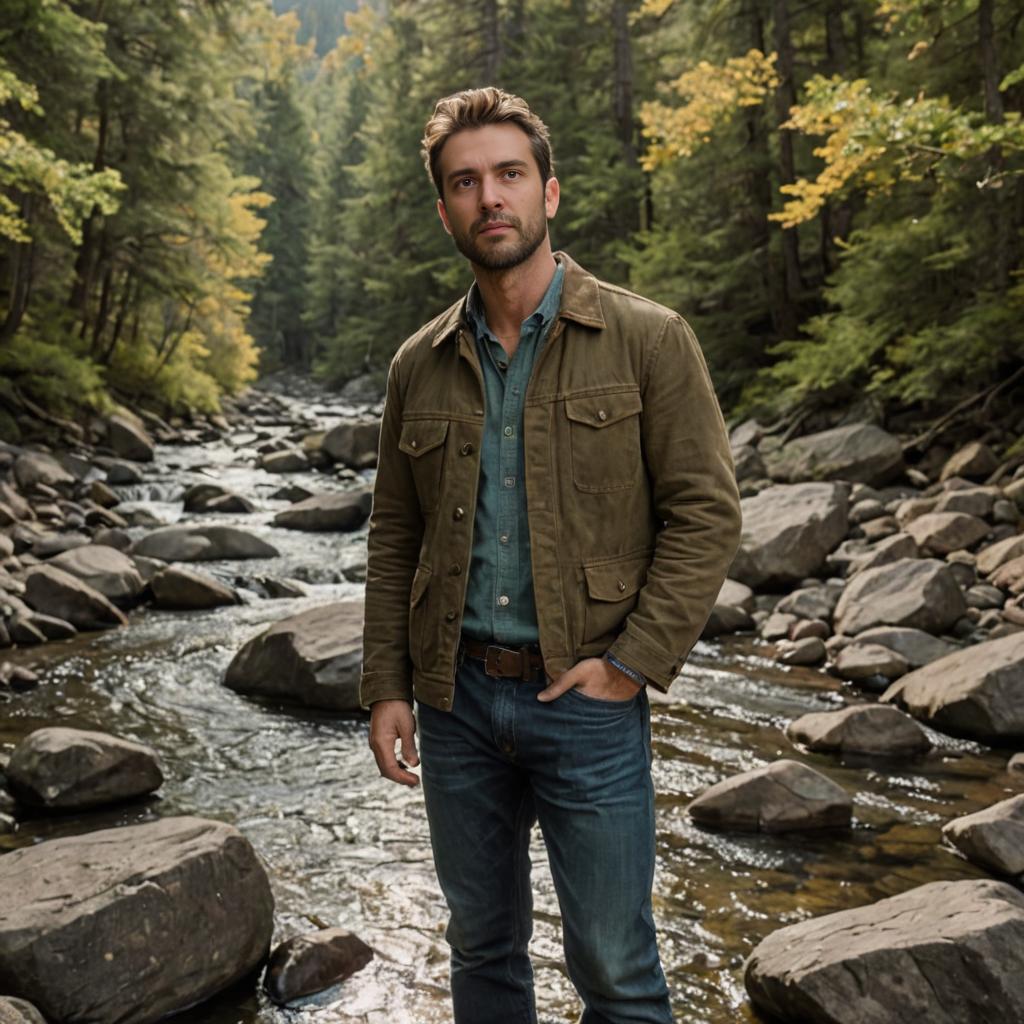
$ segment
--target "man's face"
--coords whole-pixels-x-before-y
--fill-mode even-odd
[[[447,140],[441,153],[440,161],[444,198],[438,201],[438,211],[445,227],[461,253],[475,265],[488,270],[505,270],[518,266],[530,258],[547,239],[547,221],[557,211],[559,191],[554,177],[543,183],[527,135],[514,124],[502,123],[458,132]]]

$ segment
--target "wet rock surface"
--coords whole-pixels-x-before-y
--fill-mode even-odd
[[[850,706],[838,711],[814,713],[802,716],[787,727],[786,734],[789,739],[813,751],[892,756],[903,756],[923,753],[932,747],[931,741],[917,723],[910,717],[893,707],[876,705]]]
[[[1014,877],[1024,875],[1024,794],[1000,802],[986,809],[956,819],[943,826],[943,836],[969,860],[994,873]]]
[[[278,1004],[287,1004],[305,996],[320,992],[346,979],[366,966],[373,959],[373,950],[357,936],[342,929],[332,928],[293,937],[276,947],[270,957],[264,982],[268,995]]]

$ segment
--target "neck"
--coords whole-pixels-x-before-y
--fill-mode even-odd
[[[473,271],[490,328],[500,337],[511,336],[518,337],[522,322],[537,308],[549,286],[557,266],[547,239],[528,260],[517,266],[506,270],[494,271],[473,264]]]

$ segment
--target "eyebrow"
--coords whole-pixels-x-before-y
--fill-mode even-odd
[[[527,168],[528,164],[525,160],[513,159],[509,159],[497,163],[492,166],[491,170],[502,170],[510,168]],[[446,180],[450,182],[454,181],[461,177],[474,175],[476,172],[476,168],[463,168],[449,173]]]

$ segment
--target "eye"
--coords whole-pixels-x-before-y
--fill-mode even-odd
[[[456,187],[461,188],[466,188],[470,187],[474,183],[474,179],[470,177],[465,177],[460,179],[456,183]]]
[[[506,177],[514,180],[521,176],[521,171],[511,168],[506,171]]]

